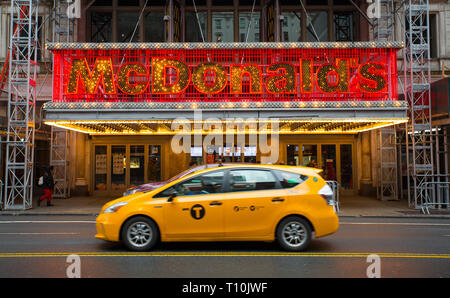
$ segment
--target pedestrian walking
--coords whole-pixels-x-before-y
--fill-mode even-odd
[[[54,206],[51,202],[55,183],[53,177],[52,173],[53,169],[53,166],[47,166],[45,170],[45,172],[42,178],[42,186],[44,191],[44,195],[39,198],[38,202],[38,206],[40,206],[41,201],[47,199],[47,206]]]

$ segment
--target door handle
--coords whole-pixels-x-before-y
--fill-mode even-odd
[[[272,202],[282,202],[285,200],[283,198],[277,197],[275,198],[274,199],[273,197]]]
[[[211,202],[210,205],[211,206],[219,206],[223,204],[222,202],[214,201],[215,202]]]

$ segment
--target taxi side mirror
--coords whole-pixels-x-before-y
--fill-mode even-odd
[[[175,191],[173,192],[169,195],[169,196],[167,200],[167,202],[173,202],[174,198],[179,194]]]

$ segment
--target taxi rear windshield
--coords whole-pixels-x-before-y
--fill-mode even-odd
[[[308,179],[308,176],[296,173],[283,171],[279,170],[275,170],[276,175],[279,179],[282,188],[291,188],[296,186],[300,184]]]

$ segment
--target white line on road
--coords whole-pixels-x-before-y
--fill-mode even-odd
[[[88,224],[96,223],[96,221],[0,221],[0,224],[4,224],[29,223],[90,223]]]
[[[418,226],[450,226],[450,223],[391,223],[363,222],[340,222],[340,225],[395,225]],[[62,223],[60,224],[69,223],[79,223],[94,224],[97,222],[95,221],[41,221],[34,220],[30,221],[0,221],[0,224],[12,224],[35,223],[50,223],[48,224],[57,223]]]
[[[0,235],[78,235],[81,233],[62,233],[64,232],[56,233],[35,233],[27,232],[25,233],[0,233]]]

